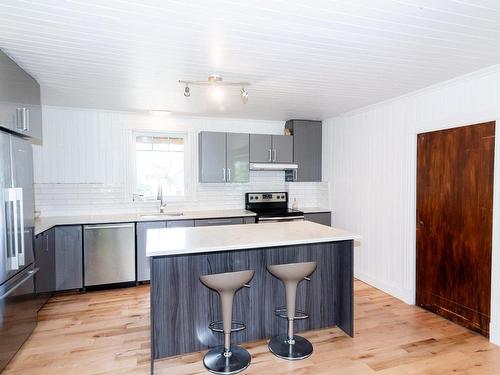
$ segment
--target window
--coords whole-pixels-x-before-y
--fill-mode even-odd
[[[145,198],[156,198],[158,187],[162,185],[162,190],[164,197],[180,197],[185,195],[185,136],[177,134],[167,135],[161,135],[135,135],[135,141],[136,163],[136,193],[144,195]]]

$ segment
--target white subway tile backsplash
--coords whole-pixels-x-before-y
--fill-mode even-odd
[[[295,197],[301,207],[328,206],[328,183],[285,183],[284,171],[250,171],[250,183],[233,183],[201,184],[197,182],[197,131],[208,130],[279,134],[283,132],[284,122],[205,118],[169,118],[161,121],[156,117],[125,113],[44,106],[44,146],[34,146],[35,176],[35,195],[36,207],[43,216],[90,214],[104,214],[128,212],[155,212],[158,208],[158,203],[154,201],[132,202],[131,186],[133,182],[133,155],[130,143],[133,131],[161,130],[186,132],[192,150],[189,174],[191,178],[189,195],[184,201],[173,201],[168,204],[170,210],[192,210],[244,208],[244,192],[261,191],[288,191],[291,203]]]
[[[35,195],[37,210],[41,211],[43,216],[58,216],[88,214],[101,214],[139,212],[150,212],[158,210],[158,201],[140,201],[132,202],[124,185],[78,184],[44,184],[36,183],[35,188]],[[176,201],[168,203],[167,207],[171,210],[191,210],[244,208],[244,192],[259,191],[288,191],[291,204],[296,197],[301,207],[315,207],[319,206],[328,207],[328,186],[327,182],[313,183],[294,183],[284,182],[284,178],[272,174],[277,172],[264,172],[271,174],[267,177],[255,178],[252,171],[249,184],[198,184],[194,195],[183,201]]]

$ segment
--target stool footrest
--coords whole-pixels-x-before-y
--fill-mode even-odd
[[[223,322],[221,321],[214,321],[210,322],[208,327],[211,331],[219,333],[223,333]],[[231,324],[231,333],[236,332],[238,332],[246,329],[246,325],[242,322],[236,321],[232,321]]]
[[[288,318],[287,314],[287,310],[286,307],[278,307],[280,308],[276,308],[274,312],[276,316],[286,319]],[[294,320],[299,320],[308,319],[309,315],[303,311],[299,310],[296,310],[295,313]]]

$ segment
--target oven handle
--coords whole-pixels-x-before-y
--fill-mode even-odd
[[[272,217],[258,218],[258,221],[286,221],[299,220],[303,220],[304,218],[304,216],[292,216],[290,217]]]

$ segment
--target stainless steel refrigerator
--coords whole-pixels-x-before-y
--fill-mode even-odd
[[[33,250],[34,236],[34,199],[32,147],[29,141],[0,129],[0,373],[31,333],[36,325],[38,305],[35,293],[34,276],[37,271],[34,265],[34,254]]]

